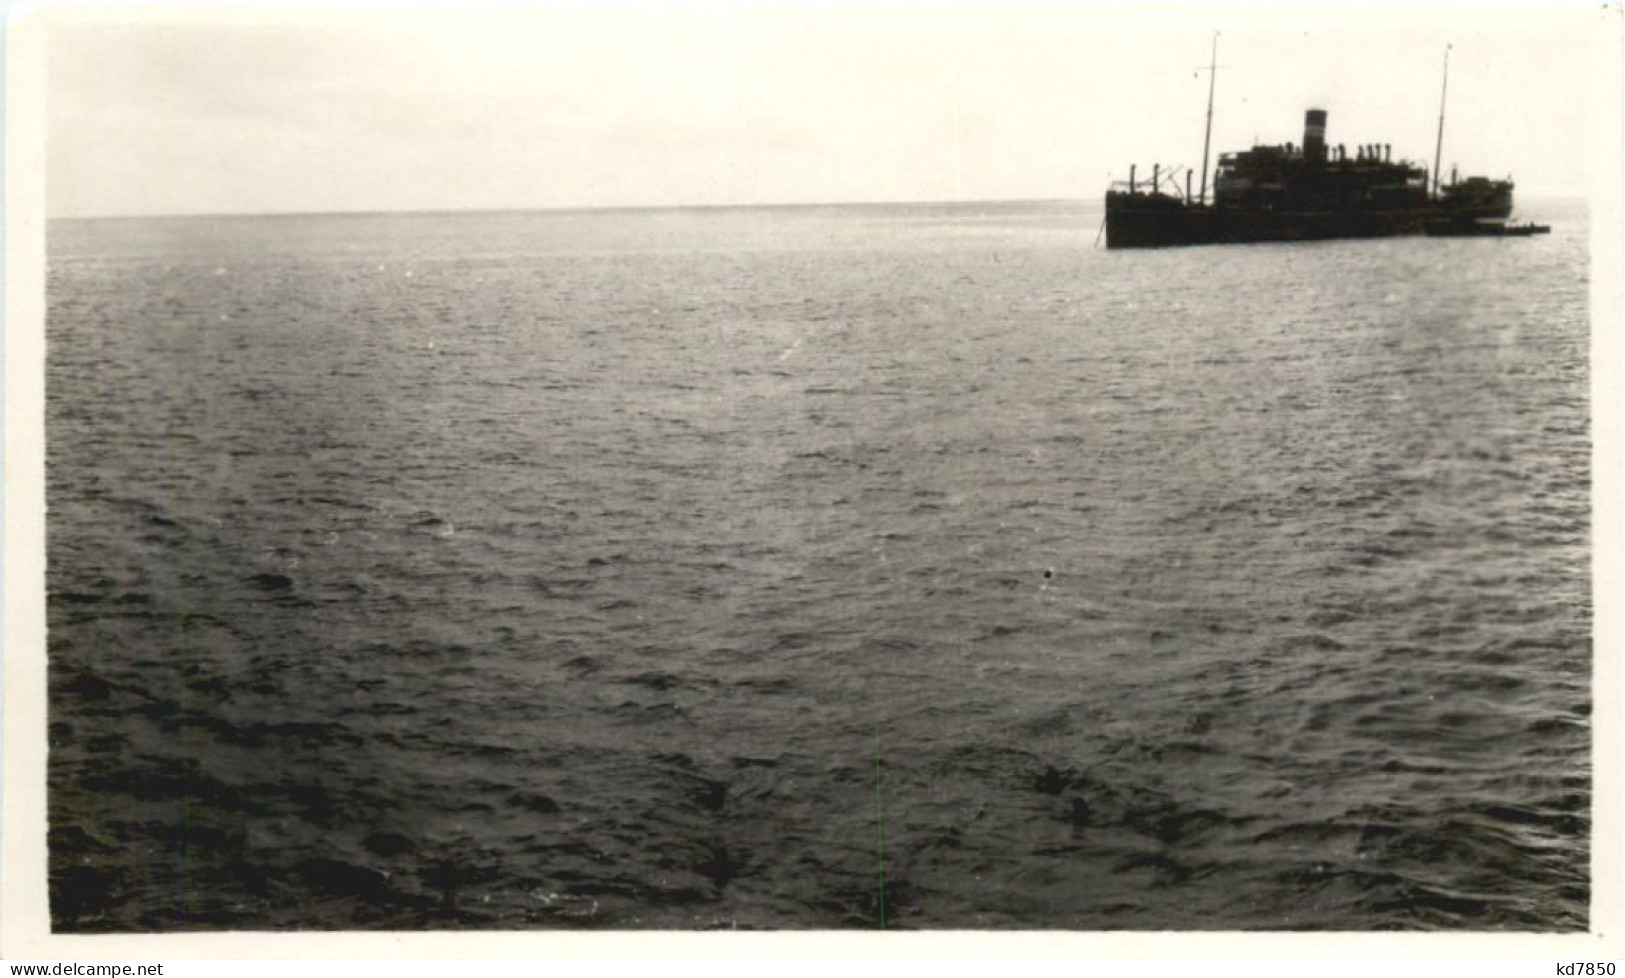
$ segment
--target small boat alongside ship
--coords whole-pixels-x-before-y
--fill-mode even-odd
[[[1550,232],[1548,225],[1506,223],[1513,210],[1513,180],[1472,176],[1459,180],[1453,169],[1450,182],[1441,188],[1439,174],[1448,73],[1447,49],[1434,164],[1431,170],[1413,161],[1393,159],[1391,144],[1335,145],[1326,143],[1327,111],[1317,108],[1306,110],[1302,144],[1256,145],[1247,151],[1220,154],[1209,199],[1208,166],[1213,107],[1213,76],[1210,83],[1200,189],[1193,194],[1189,168],[1180,187],[1178,170],[1153,166],[1149,182],[1142,182],[1133,166],[1126,184],[1115,184],[1106,192],[1104,232],[1108,249],[1423,235],[1435,237],[1521,237]],[[1216,69],[1217,36],[1210,73]]]
[[[1550,226],[1532,223],[1514,224],[1491,221],[1482,222],[1474,221],[1461,222],[1446,220],[1430,221],[1424,228],[1424,233],[1431,237],[1523,237],[1550,233]]]

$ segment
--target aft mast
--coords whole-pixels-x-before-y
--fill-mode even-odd
[[[1216,80],[1216,49],[1219,33],[1215,32],[1212,43],[1212,49],[1210,57],[1210,87],[1206,118],[1206,125],[1202,158],[1202,170],[1201,187],[1199,202],[1205,205],[1206,197],[1211,128],[1213,111],[1214,91]]]
[[[1444,60],[1443,79],[1441,86],[1441,97],[1433,174],[1432,196],[1437,197],[1439,188],[1440,171],[1445,111],[1445,102],[1448,80],[1448,62],[1451,45],[1447,44]]]

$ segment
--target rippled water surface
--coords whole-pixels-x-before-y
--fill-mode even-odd
[[[1398,240],[1108,253],[1092,249],[1099,211],[1069,204],[687,211],[67,221],[50,227],[48,429],[51,880],[55,926],[80,931],[224,928],[1584,928],[1589,895],[1590,640],[1586,260],[1584,213],[1547,212],[1555,233],[1527,240]]]

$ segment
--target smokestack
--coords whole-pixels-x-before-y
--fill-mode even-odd
[[[1306,162],[1321,164],[1325,159],[1325,145],[1324,141],[1327,113],[1320,109],[1311,109],[1306,112],[1305,118],[1303,156]]]

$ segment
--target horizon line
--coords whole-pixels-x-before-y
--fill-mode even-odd
[[[875,207],[959,207],[1024,204],[1098,205],[1093,197],[992,197],[969,199],[922,199],[728,203],[573,205],[306,210],[161,212],[47,215],[46,222],[78,221],[234,218],[264,217],[269,218],[420,216],[527,214],[565,214],[672,211],[775,210]],[[1520,196],[1525,201],[1587,202],[1592,194],[1571,188],[1560,191],[1526,192]]]
[[[164,212],[47,215],[46,221],[266,217],[338,217],[475,214],[574,213],[699,210],[805,209],[891,206],[967,206],[1023,204],[1087,204],[1091,198],[1075,197],[1013,197],[1007,198],[867,200],[787,202],[570,205],[364,209]]]

